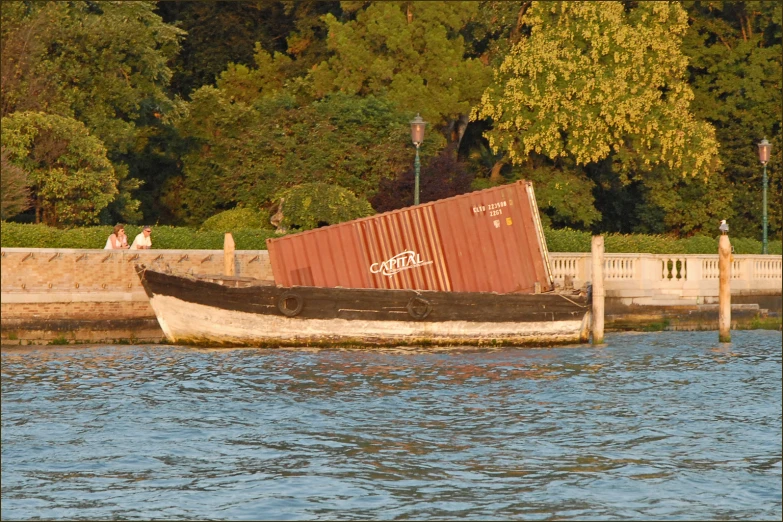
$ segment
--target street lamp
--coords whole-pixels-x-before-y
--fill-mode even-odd
[[[768,254],[768,239],[767,196],[767,183],[768,185],[766,167],[770,157],[771,145],[765,138],[758,144],[759,158],[763,166],[763,215],[762,219],[763,225],[762,254]]]
[[[420,172],[419,148],[423,141],[426,122],[421,117],[417,112],[417,116],[410,122],[411,128],[411,139],[416,148],[416,153],[414,166],[415,170],[414,205],[418,205],[419,201],[420,183],[419,184]]]

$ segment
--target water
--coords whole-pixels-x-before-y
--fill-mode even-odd
[[[655,519],[781,519],[781,333],[768,331],[732,332],[733,344],[720,345],[715,332],[630,334],[608,335],[605,348],[581,346],[554,349],[360,350],[256,349],[208,350],[166,346],[131,346],[2,348],[2,519],[417,519]]]

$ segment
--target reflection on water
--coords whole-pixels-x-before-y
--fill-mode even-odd
[[[609,335],[605,347],[581,346],[551,349],[401,349],[397,350],[259,349],[208,350],[165,346],[130,346],[2,348],[2,518],[159,519],[543,519],[780,519],[781,511],[781,334],[775,331],[732,332],[733,344],[720,345],[714,332]]]

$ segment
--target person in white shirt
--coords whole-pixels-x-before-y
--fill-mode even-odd
[[[142,232],[136,236],[133,242],[130,247],[131,250],[140,249],[150,249],[152,244],[150,234],[151,236],[151,229],[149,226],[145,226]]]
[[[125,234],[124,227],[118,224],[114,227],[113,232],[108,238],[104,249],[125,249],[129,248],[127,241],[127,237]]]

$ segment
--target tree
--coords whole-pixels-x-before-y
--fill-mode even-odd
[[[773,144],[773,155],[767,169],[770,177],[770,235],[780,237],[782,227],[779,210],[783,205],[783,181],[781,177],[781,145],[781,115],[783,111],[783,99],[780,94],[783,87],[783,48],[781,44],[781,20],[783,9],[779,2],[686,2],[692,22],[683,42],[683,51],[689,58],[689,76],[694,92],[693,112],[714,126],[720,146],[719,152],[730,188],[734,214],[731,224],[732,235],[761,238],[761,210],[762,169],[757,156],[757,142],[766,136]]]
[[[596,210],[592,191],[594,184],[585,169],[572,165],[562,168],[554,165],[542,157],[530,162],[534,167],[525,169],[513,168],[514,178],[523,178],[534,182],[537,203],[542,212],[542,216],[546,216],[550,224],[557,227],[565,227],[582,229],[589,228],[601,218],[601,213]]]
[[[287,77],[302,76],[315,64],[326,58],[326,28],[321,16],[329,12],[340,14],[339,2],[309,1],[297,0],[293,1],[195,2],[158,2],[158,9],[164,20],[185,30],[188,34],[182,45],[182,51],[173,62],[175,72],[172,81],[172,89],[176,94],[189,99],[192,93],[202,86],[212,85],[230,63],[238,66],[253,67],[254,57],[260,49],[271,55],[278,53],[284,54],[290,58],[289,68],[285,72]]]
[[[352,192],[339,186],[320,182],[315,182],[293,186],[279,193],[280,209],[282,216],[277,224],[280,231],[296,230],[301,231],[339,223],[367,216],[374,214],[374,210],[367,200],[358,197]]]
[[[495,127],[486,133],[492,147],[506,150],[512,162],[521,163],[532,150],[554,159],[571,155],[581,165],[601,160],[614,151],[636,167],[663,164],[689,175],[708,175],[715,166],[717,147],[712,127],[696,120],[688,111],[693,95],[684,78],[687,61],[679,50],[679,40],[687,28],[687,15],[676,3],[641,3],[627,14],[621,2],[590,3],[559,3],[535,2],[524,17],[532,27],[532,35],[515,46],[500,68],[493,83],[485,93],[473,117],[492,118]]]
[[[42,221],[51,226],[92,224],[97,222],[100,213],[114,198],[117,193],[117,178],[104,146],[98,139],[90,134],[84,124],[71,118],[37,112],[17,112],[2,119],[2,146],[7,152],[9,161],[29,174],[36,212],[36,222]]]
[[[249,207],[264,207],[274,202],[279,190],[307,183],[320,182],[342,186],[365,200],[373,196],[382,178],[393,178],[413,162],[413,149],[410,143],[408,121],[412,115],[397,112],[391,102],[370,96],[363,98],[337,93],[314,102],[304,103],[288,94],[273,91],[268,95],[261,95],[251,103],[228,96],[231,90],[205,87],[194,93],[187,114],[177,123],[180,131],[190,144],[189,150],[183,157],[183,175],[171,180],[164,199],[174,216],[184,223],[198,223],[221,210],[226,210],[241,203]],[[426,157],[444,141],[434,137],[425,142],[422,152]]]
[[[82,121],[93,135],[104,143],[117,173],[123,180],[120,186],[121,196],[114,201],[112,213],[116,216],[137,216],[138,202],[131,194],[141,184],[130,176],[138,173],[135,164],[144,148],[145,129],[161,127],[161,116],[173,107],[165,91],[172,74],[166,63],[179,51],[179,40],[184,34],[181,30],[166,24],[154,12],[154,2],[3,2],[0,13],[2,17],[2,94],[0,106],[4,117],[15,112],[40,111]]]
[[[450,141],[460,141],[468,121],[468,115],[490,78],[491,71],[476,58],[466,58],[467,49],[461,31],[477,13],[477,2],[401,2],[370,2],[355,10],[355,19],[342,22],[329,13],[324,17],[329,30],[328,47],[335,54],[327,61],[321,62],[310,75],[315,95],[319,97],[336,90],[357,96],[382,95],[395,103],[401,111],[421,114],[425,119],[444,129]],[[345,10],[352,6],[342,3]]]
[[[638,177],[644,182],[645,174],[660,166],[684,176],[706,179],[720,168],[714,129],[707,123],[697,120],[690,111],[693,93],[686,81],[687,60],[680,50],[681,39],[687,28],[687,14],[677,3],[657,2],[632,4],[627,7],[619,2],[533,2],[521,18],[531,34],[518,42],[506,57],[472,117],[492,119],[493,128],[485,133],[493,150],[505,152],[512,164],[525,165],[533,153],[543,155],[559,168],[568,168],[569,161],[576,167],[594,165],[609,157],[608,166],[624,187]],[[695,231],[706,223],[689,223],[688,231]]]
[[[466,42],[471,50],[469,54],[479,58],[484,64],[488,64],[494,68],[499,66],[512,47],[519,42],[522,37],[527,36],[527,28],[523,22],[523,16],[532,3],[528,0],[519,1],[495,0],[486,0],[478,3],[478,11],[476,17],[465,27]]]

